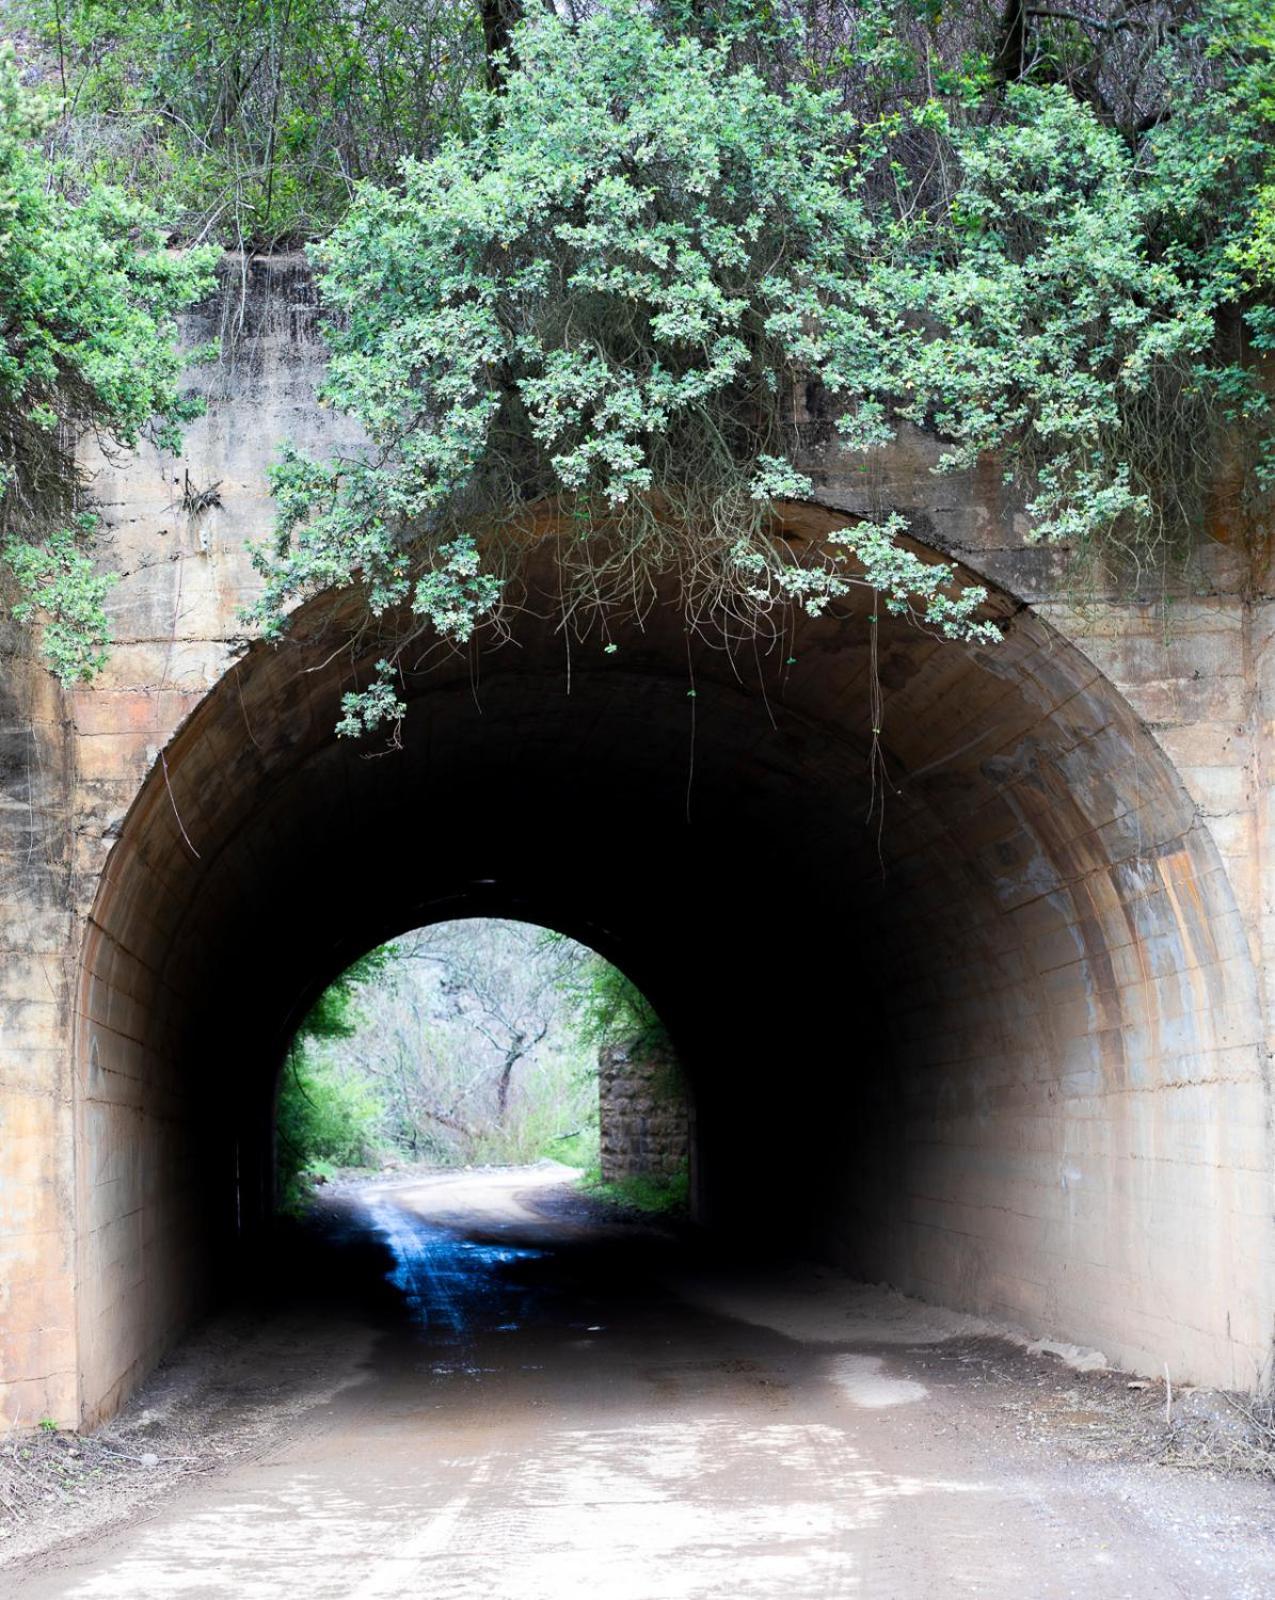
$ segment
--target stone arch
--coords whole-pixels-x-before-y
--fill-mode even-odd
[[[685,635],[671,610],[601,648],[566,649],[551,620],[524,617],[503,649],[443,657],[411,679],[403,749],[376,753],[333,737],[340,695],[364,666],[321,646],[253,647],[186,718],[138,795],[104,868],[84,942],[77,999],[76,1094],[80,1393],[86,1419],[108,1413],[189,1316],[264,1209],[268,1074],[309,995],[364,948],[447,907],[525,915],[585,938],[641,981],[679,1036],[698,1105],[699,1206],[706,1220],[825,1251],[867,1278],[1103,1349],[1113,1360],[1210,1382],[1251,1384],[1266,1357],[1272,1310],[1264,1218],[1262,1027],[1254,966],[1226,871],[1171,763],[1110,682],[1041,617],[998,593],[1005,642],[983,649],[942,643],[894,618],[880,621],[885,807],[872,807],[866,600],[799,628],[787,659],[743,662]]]

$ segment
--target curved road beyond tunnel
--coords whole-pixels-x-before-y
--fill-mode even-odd
[[[325,1248],[295,1257],[302,1290],[337,1287],[320,1314],[348,1330],[350,1368],[323,1399],[299,1408],[268,1444],[219,1473],[193,1469],[145,1519],[56,1553],[0,1589],[33,1600],[275,1600],[286,1594],[313,1600],[838,1600],[930,1600],[939,1595],[994,1600],[1267,1600],[1275,1585],[1275,1514],[1257,1482],[1223,1482],[1112,1458],[1100,1467],[1076,1443],[1123,1379],[1076,1376],[1052,1358],[1028,1356],[972,1322],[816,1269],[738,1272],[667,1235],[606,1219],[548,1166],[360,1188],[325,1201]],[[1027,1415],[1053,1417],[1044,1436],[1019,1425]],[[313,1340],[288,1345],[300,1362]]]

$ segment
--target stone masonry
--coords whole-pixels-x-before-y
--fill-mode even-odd
[[[688,1111],[680,1070],[670,1050],[638,1042],[606,1045],[599,1051],[600,1146],[602,1179],[608,1183],[636,1177],[675,1177],[687,1172],[689,1164],[689,1134]]]

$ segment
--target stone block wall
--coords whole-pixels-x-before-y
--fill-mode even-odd
[[[687,1101],[678,1064],[668,1049],[632,1043],[604,1046],[599,1055],[600,1146],[602,1180],[612,1182],[634,1177],[672,1177],[686,1172],[689,1160],[689,1122]]]

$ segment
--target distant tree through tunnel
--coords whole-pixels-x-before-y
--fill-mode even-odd
[[[686,1105],[671,1044],[651,1006],[620,970],[574,940],[529,923],[475,916],[414,930],[364,955],[324,991],[306,1016],[284,1056],[274,1112],[280,1200],[289,1211],[303,1207],[312,1187],[347,1169],[450,1168],[552,1160],[579,1169],[593,1185],[643,1178],[673,1186],[685,1179],[687,1166]]]

